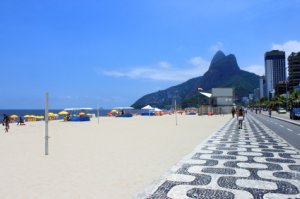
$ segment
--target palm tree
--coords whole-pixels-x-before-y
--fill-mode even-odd
[[[300,92],[299,90],[295,90],[297,91],[294,91],[290,94],[289,99],[289,106],[292,107],[296,104],[294,103],[298,103],[299,105],[300,101]]]
[[[259,102],[259,106],[261,107],[265,107],[269,106],[269,103],[267,98],[265,97],[264,97],[260,99]]]
[[[294,101],[296,101],[300,100],[300,90],[295,90],[297,91],[293,91],[290,95],[289,98]]]

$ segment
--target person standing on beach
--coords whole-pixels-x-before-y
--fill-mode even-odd
[[[24,125],[24,121],[22,117],[20,115],[17,125]]]
[[[5,127],[5,132],[8,132],[9,128],[10,119],[5,113],[3,116],[4,120],[3,118],[3,123]]]

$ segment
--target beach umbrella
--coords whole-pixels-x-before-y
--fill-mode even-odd
[[[49,112],[48,115],[49,116],[54,116],[54,113],[53,112]]]
[[[114,112],[112,113],[117,112],[118,112],[118,111],[114,109],[110,112]]]
[[[85,115],[85,113],[84,112],[80,112],[79,115]]]
[[[154,108],[149,105],[146,106],[140,109],[147,110],[153,110]]]
[[[37,116],[31,115],[25,115],[24,118],[33,118]]]
[[[61,115],[66,115],[70,114],[66,111],[62,111],[57,114]]]
[[[44,119],[44,116],[37,116],[34,118],[39,119]]]
[[[10,118],[15,119],[19,117],[16,115],[11,115]]]
[[[131,110],[135,108],[131,107],[116,107],[113,109],[120,110]]]

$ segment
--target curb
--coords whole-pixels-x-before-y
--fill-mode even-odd
[[[295,122],[291,120],[286,119],[274,116],[271,116],[271,118],[273,118],[283,121],[290,123],[295,125],[300,126],[300,123],[296,122]],[[267,117],[268,117],[270,116],[264,113],[261,113],[261,115],[263,115]]]

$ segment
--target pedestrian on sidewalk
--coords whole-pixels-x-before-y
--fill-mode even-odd
[[[238,111],[237,116],[239,129],[243,129],[242,128],[244,117],[244,111],[241,107]]]
[[[270,106],[268,112],[269,112],[269,116],[270,118],[272,114],[272,110]]]
[[[232,115],[233,119],[235,116],[236,111],[234,107],[233,106],[231,111]]]

